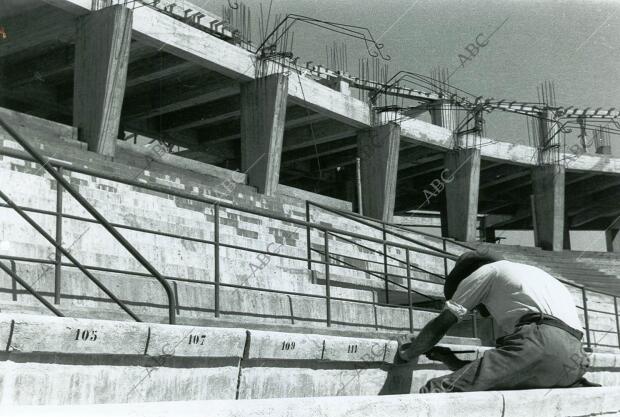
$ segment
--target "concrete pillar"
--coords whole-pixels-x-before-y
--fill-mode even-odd
[[[560,137],[559,130],[559,123],[554,112],[550,110],[545,110],[538,119],[539,141],[538,161],[540,165],[554,164],[559,162]]]
[[[558,251],[564,249],[565,227],[564,229],[565,217],[565,167],[554,164],[548,164],[533,167],[532,173],[533,195],[533,217],[535,221],[535,229],[537,230],[538,246],[546,250]]]
[[[476,148],[450,150],[445,156],[444,169],[441,174],[439,180],[445,184],[446,204],[447,236],[462,241],[475,241],[477,237],[477,218],[480,176],[480,150]]]
[[[241,161],[242,169],[247,175],[249,185],[256,187],[261,194],[272,195],[276,192],[279,180],[288,90],[288,76],[281,74],[274,74],[241,84]]]
[[[610,252],[620,252],[620,229],[612,229],[605,230],[606,243],[607,251]]]
[[[428,105],[432,124],[446,128],[452,132],[456,130],[458,126],[458,107],[448,101],[438,100]]]
[[[395,203],[400,139],[400,126],[394,122],[361,132],[358,136],[358,154],[360,161],[362,197],[363,214],[384,221],[392,221]]]
[[[125,90],[132,29],[132,10],[119,5],[92,12],[78,20],[75,53],[73,116],[73,123],[79,130],[80,140],[87,142],[89,150],[105,155],[114,156],[119,129],[122,106]]]

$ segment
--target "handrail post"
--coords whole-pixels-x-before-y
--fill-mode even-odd
[[[614,307],[616,322],[616,326],[618,342],[618,346],[620,349],[620,319],[618,315],[618,301],[616,296],[614,296]]]
[[[54,304],[60,304],[61,292],[62,254],[58,247],[63,245],[62,234],[63,212],[63,194],[62,185],[58,182],[56,182],[56,239],[57,245],[55,248],[55,262],[54,285]],[[63,167],[57,168],[59,175],[63,176]]]
[[[12,276],[12,301],[17,301],[17,282],[14,276]],[[11,266],[11,270],[16,276],[16,264],[14,260],[9,260]]]
[[[408,304],[409,326],[409,330],[412,334],[414,330],[413,323],[412,297],[411,290],[411,281],[410,258],[410,252],[408,248],[406,248],[406,260],[407,282],[407,288]]]
[[[306,233],[307,255],[307,268],[309,271],[312,270],[312,259],[311,236],[311,228],[309,224],[310,222],[310,201],[306,200],[306,215],[305,219],[307,224],[306,225]]]
[[[326,314],[327,326],[331,328],[331,309],[330,278],[330,257],[328,235],[329,237],[328,231],[324,229],[324,243],[325,265],[325,271],[326,293]]]
[[[385,223],[382,222],[383,249],[384,265],[385,292],[385,303],[389,305],[389,286],[388,284],[389,280],[388,273],[387,250],[387,238],[386,240],[387,235],[386,230]]]
[[[582,301],[583,305],[584,317],[586,336],[587,347],[591,349],[591,340],[589,326],[589,319],[588,315],[587,298],[585,288],[586,287],[581,287],[582,293]]]
[[[446,259],[444,256],[443,260],[444,266],[444,276],[447,277],[448,273],[447,257]],[[444,239],[442,239],[442,248],[445,253],[447,251],[447,247],[446,240]]]
[[[219,203],[215,203],[214,206],[214,313],[215,317],[220,317],[220,244],[219,238],[220,232],[220,222],[219,218],[220,212],[220,207]]]

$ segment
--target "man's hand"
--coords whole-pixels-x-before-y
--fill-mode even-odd
[[[416,337],[411,334],[399,339],[398,357],[404,361],[410,361],[420,355],[432,349],[447,332],[452,325],[458,321],[456,315],[448,310],[443,310],[440,314],[427,323]],[[407,337],[409,340],[410,345],[407,345]]]
[[[452,371],[459,369],[469,363],[471,361],[466,361],[460,360],[448,347],[435,346],[424,354],[428,359],[441,362]]]
[[[453,352],[449,348],[440,346],[436,346],[432,348],[432,349],[425,353],[425,355],[428,359],[445,363],[446,361],[450,361],[454,359],[458,359]]]
[[[396,357],[396,364],[400,364],[408,362],[413,358],[407,352],[411,347],[414,342],[415,344],[415,337],[412,333],[405,335],[401,336],[397,338],[398,345]]]

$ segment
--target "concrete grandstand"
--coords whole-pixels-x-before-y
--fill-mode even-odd
[[[620,114],[616,109],[580,109],[557,106],[550,92],[539,105],[469,97],[442,79],[405,73],[378,81],[314,65],[300,65],[287,49],[285,24],[259,45],[251,43],[231,22],[187,1],[32,0],[8,2],[0,14],[4,38],[0,38],[0,347],[0,409],[11,415],[136,415],[418,415],[525,415],[620,415],[620,205],[620,159],[609,154],[605,130],[596,130],[598,143],[570,150],[561,140],[564,126],[615,123]],[[460,253],[489,246],[510,258],[541,267],[564,282],[574,297],[584,328],[584,344],[593,351],[589,378],[603,388],[412,396],[429,378],[449,372],[441,363],[421,358],[415,365],[395,365],[396,336],[418,331],[443,308],[443,281]],[[536,145],[515,144],[484,136],[481,117],[492,110],[531,116],[537,123]],[[475,359],[494,344],[496,330],[493,321],[472,314],[441,341]],[[605,234],[608,252],[570,251],[569,231],[596,230]],[[497,244],[496,230],[534,230],[537,248]],[[366,34],[365,40],[381,56],[382,45]],[[426,91],[406,85],[412,78],[430,87]]]

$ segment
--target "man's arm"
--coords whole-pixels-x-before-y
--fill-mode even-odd
[[[429,359],[435,361],[440,361],[451,370],[454,371],[461,368],[466,365],[472,362],[459,359],[449,348],[439,346],[435,346],[429,351],[424,355]]]
[[[426,324],[417,337],[412,342],[410,346],[403,350],[399,349],[399,354],[401,359],[408,361],[428,351],[438,343],[447,332],[451,326],[455,324],[458,320],[454,314],[448,310],[443,310],[439,315]]]

